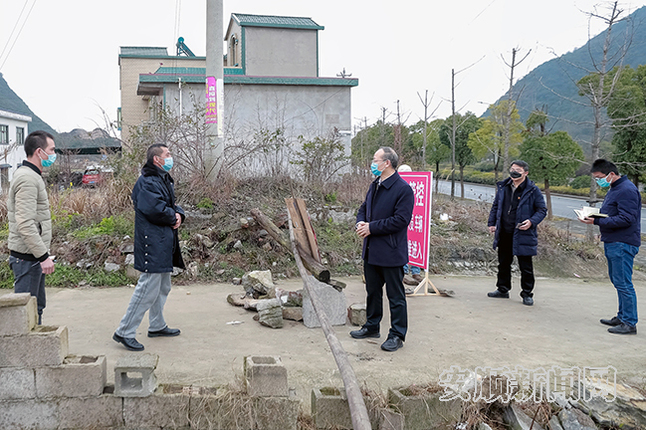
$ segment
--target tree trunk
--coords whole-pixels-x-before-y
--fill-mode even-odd
[[[461,194],[461,199],[464,199],[465,197],[464,184],[463,174],[464,166],[460,165],[459,169],[460,171],[460,176]]]

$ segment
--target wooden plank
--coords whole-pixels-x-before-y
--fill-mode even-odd
[[[312,227],[305,203],[303,199],[298,198],[294,200],[296,200],[297,206],[300,212],[303,227],[307,235],[308,240],[311,254],[314,259],[321,262],[320,254],[319,249],[313,227]]]

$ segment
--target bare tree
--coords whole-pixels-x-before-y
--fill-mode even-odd
[[[510,136],[510,126],[512,122],[512,116],[515,105],[513,98],[513,90],[514,74],[515,68],[519,65],[528,57],[531,52],[530,49],[520,61],[516,62],[516,55],[520,50],[517,48],[512,48],[512,54],[511,65],[501,56],[502,60],[510,69],[509,87],[507,108],[505,118],[503,123],[507,125],[503,128],[503,168],[508,168],[510,162],[509,158]]]

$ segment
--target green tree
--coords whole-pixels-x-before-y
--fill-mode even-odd
[[[500,161],[504,160],[505,140],[505,134],[508,129],[508,133],[509,145],[507,149],[509,157],[517,157],[519,153],[518,146],[523,140],[522,132],[524,128],[514,101],[502,100],[497,103],[489,106],[490,117],[484,119],[480,128],[469,136],[468,145],[472,150],[476,158],[480,159],[488,157],[492,157],[494,164],[494,171],[496,182],[498,179],[498,174],[501,170],[500,165]],[[502,168],[506,168],[510,166],[502,166]],[[510,110],[510,102],[512,106]]]
[[[367,171],[366,169],[374,153],[382,146],[392,146],[394,139],[394,133],[392,124],[386,123],[379,119],[374,125],[365,127],[357,133],[351,142],[351,160],[353,165],[363,171]]]
[[[552,212],[550,182],[562,182],[574,175],[583,159],[583,152],[580,146],[571,138],[567,132],[559,131],[549,134],[546,129],[547,115],[544,111],[532,111],[526,123],[527,128],[525,139],[520,148],[522,159],[530,165],[530,173],[534,179],[544,181],[544,188],[548,212],[548,218],[552,219]]]
[[[467,112],[465,115],[455,114],[456,123],[457,125],[455,141],[455,160],[459,167],[461,190],[461,197],[464,198],[464,166],[474,163],[476,159],[471,149],[468,144],[469,136],[480,128],[480,120],[471,112]],[[451,150],[452,146],[452,125],[453,117],[451,116],[441,124],[439,131],[440,142]]]
[[[347,165],[348,158],[345,154],[345,149],[337,130],[336,130],[326,138],[319,137],[309,140],[307,140],[300,135],[298,139],[301,149],[295,151],[292,162],[290,163],[302,166],[304,179],[309,182],[326,182],[333,178],[341,168]]]
[[[612,78],[618,77],[614,90],[610,96],[607,112],[612,121],[614,150],[612,158],[621,168],[622,172],[628,175],[637,186],[646,164],[646,65],[641,65],[634,69],[628,66],[621,69],[617,68],[613,69]]]
[[[427,136],[426,157],[426,163],[430,164],[435,166],[435,172],[434,179],[437,191],[439,172],[439,167],[440,163],[447,160],[450,155],[450,149],[440,141],[439,134],[439,129],[445,120],[437,119],[428,123],[426,129]],[[421,120],[410,128],[411,144],[417,155],[421,160],[422,154],[422,148],[424,140],[424,121]]]

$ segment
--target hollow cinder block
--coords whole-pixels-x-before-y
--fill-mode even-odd
[[[439,428],[449,426],[454,426],[460,419],[462,412],[462,404],[460,399],[445,401],[439,400],[444,392],[415,394],[406,389],[388,389],[388,403],[405,417],[404,430],[424,430],[430,428]]]
[[[314,422],[317,429],[340,428],[352,428],[352,422],[350,410],[345,390],[332,387],[325,387],[321,388],[313,388],[311,396],[311,411]],[[380,418],[376,410],[369,408],[368,413],[372,428],[379,428],[379,424]],[[369,398],[364,396],[364,403],[369,406],[370,403]]]
[[[36,397],[35,381],[33,369],[19,368],[0,368],[0,400],[32,399]]]
[[[244,362],[244,372],[247,389],[247,393],[251,396],[270,397],[274,396],[279,397],[283,397],[288,396],[287,372],[279,356],[246,356]]]
[[[121,397],[144,397],[149,396],[154,392],[157,387],[157,380],[154,372],[158,362],[158,356],[155,354],[127,354],[119,358],[115,366],[115,388],[114,395]]]
[[[65,358],[63,364],[59,366],[41,367],[35,369],[36,392],[38,398],[61,397],[83,397],[100,396],[103,392],[106,382],[106,360],[105,356],[76,356],[72,355]]]
[[[27,293],[13,293],[0,296],[0,336],[6,336],[23,335],[28,333],[36,326],[37,320],[37,311],[36,298]]]
[[[68,331],[66,326],[38,326],[26,335],[10,336],[4,336],[0,337],[0,367],[32,367],[51,366],[62,365],[64,358],[68,355],[69,347]]]

